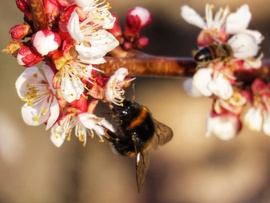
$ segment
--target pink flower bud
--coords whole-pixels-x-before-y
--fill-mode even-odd
[[[32,18],[32,15],[30,10],[29,1],[30,0],[16,0],[16,4],[19,9],[26,15],[29,20],[33,19]]]
[[[18,64],[23,66],[28,67],[32,66],[40,62],[43,58],[40,54],[36,53],[31,47],[26,46],[22,46],[19,50],[17,56],[17,60]]]
[[[139,38],[136,43],[137,48],[140,48],[141,49],[147,46],[148,45],[148,41],[149,41],[147,37],[143,36]]]
[[[47,29],[43,30],[41,30],[36,33],[32,36],[31,41],[36,51],[42,55],[42,56],[47,55],[51,55],[56,52],[56,51],[59,47],[61,43],[61,40],[59,35]]]
[[[16,25],[9,30],[9,32],[13,41],[19,41],[21,40],[31,32],[32,32],[31,27],[27,24],[26,23],[24,24]]]
[[[30,12],[29,1],[30,0],[16,0],[16,4],[19,9],[23,12],[25,13],[26,12]]]
[[[141,29],[150,23],[152,19],[152,16],[150,12],[146,9],[142,7],[136,7],[128,11],[126,18],[126,32],[127,32],[132,35],[136,35],[140,30]]]
[[[133,22],[135,21],[132,21],[132,17],[137,17],[140,23],[139,25],[140,29],[144,27],[149,24],[150,24],[151,20],[152,20],[152,16],[150,12],[146,9],[142,7],[136,7],[128,11],[127,16],[127,18],[131,20],[130,22],[128,19],[127,23],[128,25],[133,26]]]

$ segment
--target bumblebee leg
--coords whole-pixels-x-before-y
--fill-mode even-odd
[[[107,131],[104,136],[105,139],[111,142],[115,142],[119,140],[119,138],[115,135],[117,134],[112,133],[114,132],[108,131]]]

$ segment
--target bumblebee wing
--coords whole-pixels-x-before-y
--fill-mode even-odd
[[[157,150],[158,146],[163,145],[170,141],[171,140],[173,136],[173,132],[171,128],[164,124],[157,121],[158,120],[153,119],[154,124],[155,128],[155,132],[152,141],[152,147]]]
[[[134,136],[133,139],[136,155],[136,176],[138,192],[140,192],[142,186],[144,182],[148,167],[149,167],[150,158],[149,153],[147,150],[144,153],[143,150],[142,145],[140,141],[137,137]]]
[[[144,182],[147,171],[149,164],[150,158],[149,153],[147,150],[145,153],[139,152],[137,153],[136,158],[136,176],[138,192],[140,192],[141,189]]]

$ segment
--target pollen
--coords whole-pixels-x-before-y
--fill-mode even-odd
[[[47,109],[45,108],[43,108],[41,112],[42,117],[43,116],[47,113]]]
[[[33,119],[35,122],[38,122],[39,118],[39,116],[34,116]]]
[[[79,141],[83,142],[84,140],[83,136],[81,135],[79,135]]]

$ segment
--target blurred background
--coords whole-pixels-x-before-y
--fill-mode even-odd
[[[244,128],[238,137],[230,141],[222,141],[215,137],[205,138],[205,120],[210,109],[211,101],[206,98],[190,98],[183,89],[183,78],[137,78],[135,82],[136,94],[136,101],[145,105],[149,108],[156,119],[170,126],[174,132],[174,137],[171,142],[155,151],[150,149],[151,160],[145,183],[140,194],[137,193],[135,174],[135,160],[113,154],[108,143],[99,143],[97,139],[89,140],[84,148],[75,137],[69,142],[65,142],[61,148],[56,148],[50,141],[50,133],[45,131],[45,126],[35,127],[27,126],[22,120],[20,110],[23,104],[17,96],[14,83],[24,69],[18,65],[12,56],[0,53],[0,90],[1,94],[0,117],[0,203],[87,203],[92,202],[107,203],[112,202],[127,203],[217,203],[259,203],[270,202],[270,138],[262,133],[256,133]],[[118,13],[123,25],[126,12],[132,7],[139,5],[145,7],[153,13],[153,21],[151,25],[144,29],[143,34],[149,37],[151,43],[144,51],[150,54],[165,56],[191,56],[191,50],[196,48],[196,39],[199,29],[186,23],[179,15],[180,6],[187,4],[196,9],[203,17],[206,2],[214,4],[216,9],[229,5],[233,12],[245,2],[250,6],[252,17],[250,28],[259,30],[266,37],[261,46],[266,58],[270,58],[270,23],[269,0],[251,0],[247,1],[233,0],[220,1],[176,0],[159,1],[153,0],[110,0],[112,11]],[[10,27],[22,22],[22,13],[16,8],[15,1],[2,1],[0,11],[1,49],[5,48],[10,39],[8,32]],[[127,97],[132,98],[133,93],[131,89],[127,93]],[[100,108],[100,112],[104,113],[108,110]]]

